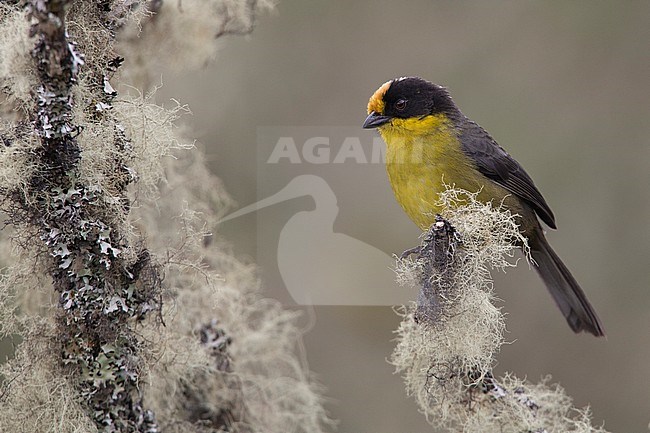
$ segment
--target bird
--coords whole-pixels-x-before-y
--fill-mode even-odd
[[[435,215],[443,212],[438,196],[449,185],[477,194],[478,201],[501,203],[518,217],[519,231],[527,238],[534,269],[539,274],[570,327],[576,333],[587,332],[597,336],[606,335],[602,323],[579,284],[548,242],[541,221],[553,230],[557,228],[554,214],[531,178],[520,164],[493,139],[488,132],[461,112],[446,88],[418,77],[403,77],[386,81],[371,95],[367,107],[367,117],[362,127],[366,129],[377,129],[386,144],[386,170],[396,199],[409,217],[424,231],[435,222]]]

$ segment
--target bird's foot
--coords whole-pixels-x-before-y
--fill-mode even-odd
[[[414,254],[420,255],[423,246],[419,245],[418,246],[405,250],[399,257],[401,260],[405,259]]]

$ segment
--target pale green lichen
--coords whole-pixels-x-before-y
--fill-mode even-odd
[[[420,304],[402,309],[403,320],[397,332],[397,344],[390,361],[404,378],[407,393],[413,397],[431,425],[456,432],[474,433],[495,432],[558,432],[593,433],[606,431],[591,425],[588,409],[576,409],[561,387],[550,384],[548,378],[537,384],[507,374],[501,378],[493,377],[492,370],[496,362],[496,355],[504,341],[505,322],[502,312],[495,305],[490,270],[502,270],[515,265],[515,244],[522,245],[527,254],[527,243],[518,230],[517,217],[501,207],[478,202],[475,194],[450,188],[440,195],[440,202],[446,209],[444,216],[456,230],[448,235],[449,250],[436,250],[434,259],[445,258],[442,265],[431,261],[431,256],[399,260],[397,268],[399,280],[424,288],[429,284],[434,292],[419,300]],[[425,239],[425,246],[440,236],[433,227]]]
[[[157,42],[156,25],[149,22],[138,1],[108,2],[109,10],[94,2],[70,1],[67,10],[68,34],[58,33],[63,57],[52,56],[35,68],[31,53],[36,42],[22,34],[6,38],[17,46],[2,48],[10,60],[2,69],[3,84],[17,94],[10,104],[23,110],[17,118],[36,118],[36,122],[19,124],[13,118],[2,125],[1,138],[11,145],[0,150],[3,166],[0,177],[6,212],[14,230],[3,242],[3,263],[9,267],[0,280],[0,335],[20,334],[24,341],[16,348],[16,356],[2,368],[0,431],[156,431],[160,425],[168,432],[324,432],[330,425],[319,390],[298,354],[302,335],[298,314],[262,296],[253,266],[236,261],[221,242],[212,242],[207,233],[231,201],[207,169],[201,153],[179,133],[176,120],[187,108],[178,104],[169,110],[153,103],[152,95],[132,89],[117,98],[121,59],[113,52],[113,36],[130,28],[131,19],[147,40]],[[171,2],[159,11],[155,22],[168,24],[163,30],[177,36],[170,42],[198,48],[204,61],[216,35],[247,32],[262,1]],[[0,35],[26,29],[24,12],[4,5],[0,21]],[[57,85],[31,94],[20,89],[49,81],[48,71],[58,72],[49,61],[64,57],[66,80],[55,77]],[[156,60],[138,64],[136,60],[156,56],[131,39],[131,70],[149,73]],[[186,32],[198,18],[197,30],[212,28],[209,45],[203,35]],[[33,0],[39,15],[52,5]],[[34,27],[36,34],[58,26]],[[47,164],[65,158],[53,169]],[[39,49],[53,49],[45,42]]]

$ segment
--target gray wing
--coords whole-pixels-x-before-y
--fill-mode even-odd
[[[516,160],[509,155],[484,129],[474,122],[467,119],[460,131],[460,137],[463,151],[475,162],[479,171],[484,175],[496,183],[525,201],[531,206],[539,217],[551,228],[556,229],[555,219],[553,213],[531,178]]]

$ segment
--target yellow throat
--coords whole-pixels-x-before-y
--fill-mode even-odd
[[[423,230],[428,229],[435,219],[435,214],[442,213],[443,208],[438,205],[439,195],[448,185],[471,192],[479,192],[478,200],[487,201],[494,198],[502,200],[508,196],[508,192],[482,175],[473,162],[463,151],[457,133],[450,119],[441,113],[420,118],[394,119],[389,123],[380,127],[379,132],[387,145],[386,160],[386,168],[391,185],[397,200],[411,219]]]

